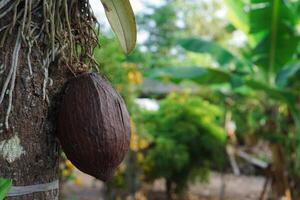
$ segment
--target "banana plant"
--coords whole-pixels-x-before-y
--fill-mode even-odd
[[[1,178],[0,179],[0,200],[3,200],[6,196],[9,191],[9,189],[10,189],[12,185],[12,181],[7,179]]]
[[[268,80],[272,85],[274,82],[274,76],[279,70],[283,68],[285,64],[294,60],[297,50],[300,38],[297,32],[296,27],[299,20],[296,13],[289,9],[288,4],[283,1],[279,0],[264,0],[257,3],[252,3],[252,9],[250,12],[250,34],[255,35],[260,35],[261,38],[258,40],[258,44],[256,46],[253,50],[253,54],[255,55],[253,62],[258,66],[265,71]],[[252,2],[258,2],[253,0],[252,0]]]
[[[137,32],[135,18],[131,5],[129,1],[130,0],[101,0],[101,2],[105,10],[106,15],[111,26],[114,32],[117,37],[122,48],[124,52],[128,54],[133,51],[134,48],[136,44]]]
[[[249,1],[237,0],[225,0],[226,4],[228,8],[229,18],[236,29],[244,32],[248,39],[247,48],[240,51],[246,53],[239,55],[230,52],[230,50],[212,41],[205,41],[200,38],[188,38],[180,39],[178,43],[185,49],[197,53],[210,53],[213,59],[220,64],[220,68],[205,68],[198,66],[194,67],[164,68],[153,71],[148,75],[154,78],[163,78],[167,77],[172,81],[179,82],[185,79],[189,79],[201,84],[211,85],[218,84],[230,83],[232,87],[232,92],[240,92],[240,89],[245,87],[252,90],[263,92],[267,96],[277,101],[282,102],[288,105],[292,113],[297,130],[297,140],[300,141],[300,118],[299,91],[300,63],[298,60],[300,35],[297,26],[300,20],[298,11],[299,5],[295,9],[294,2],[278,0],[253,0]],[[296,148],[296,172],[300,167],[300,143],[298,143]],[[230,64],[236,66],[233,71],[230,67],[226,67]],[[239,69],[244,69],[242,74]]]
[[[232,53],[227,49],[219,45],[212,41],[205,41],[200,38],[188,38],[180,39],[179,44],[185,49],[197,53],[209,53],[221,67],[217,69],[203,69],[199,68],[196,70],[201,71],[201,76],[194,72],[190,73],[182,71],[187,70],[191,72],[193,69],[184,67],[180,71],[181,75],[188,74],[188,78],[209,84],[219,83],[220,73],[227,74],[227,81],[238,80],[240,86],[245,85],[253,89],[265,90],[266,94],[270,94],[274,97],[274,92],[285,95],[275,95],[276,97],[284,97],[286,102],[293,107],[296,105],[296,99],[299,94],[299,89],[296,88],[299,86],[300,63],[298,60],[300,35],[297,26],[300,20],[298,9],[295,9],[295,3],[286,1],[276,0],[253,0],[249,1],[237,0],[225,0],[227,6],[229,11],[229,18],[236,29],[243,31],[246,35],[248,39],[247,47],[250,47],[247,54],[238,55]],[[230,70],[226,65],[230,63],[246,69],[250,67],[252,70],[243,70],[248,73],[240,75],[239,70]],[[179,73],[167,68],[160,70],[165,70],[172,77],[178,79]],[[223,75],[221,81],[226,80]]]

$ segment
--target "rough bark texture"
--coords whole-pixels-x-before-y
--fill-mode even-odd
[[[54,135],[56,121],[57,107],[60,100],[60,92],[68,74],[66,68],[57,66],[57,63],[52,63],[49,69],[49,76],[53,81],[53,85],[47,87],[48,90],[49,102],[43,100],[43,92],[44,71],[38,63],[39,58],[35,57],[35,51],[33,48],[32,59],[33,76],[30,76],[25,56],[25,52],[26,48],[22,46],[19,55],[20,62],[18,68],[16,79],[15,89],[13,93],[13,105],[11,114],[9,118],[9,128],[7,131],[4,126],[4,120],[8,104],[8,99],[7,95],[0,107],[0,148],[2,144],[2,148],[9,140],[12,144],[11,149],[8,156],[1,147],[0,150],[0,177],[13,179],[13,186],[24,186],[51,182],[58,179],[58,169],[59,147]],[[9,197],[8,200],[31,200],[35,199],[40,200],[49,200],[58,199],[58,191],[50,191],[15,197]],[[0,51],[0,64],[5,63],[9,66],[11,61],[13,47],[17,33],[12,33],[8,41]],[[8,66],[0,77],[0,88],[1,90],[9,70]],[[18,145],[18,138],[20,142]]]

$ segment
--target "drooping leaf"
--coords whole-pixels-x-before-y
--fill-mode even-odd
[[[178,83],[185,79],[188,79],[200,84],[220,84],[224,83],[229,82],[230,78],[227,73],[223,73],[223,72],[216,69],[199,67],[163,67],[165,68],[154,69],[150,72],[149,72],[147,76],[151,78],[158,78],[169,79],[174,82]]]
[[[185,39],[180,39],[178,42],[181,46],[187,50],[192,51],[198,53],[209,53],[213,55],[221,65],[229,63],[234,57],[232,54],[217,44],[212,41],[202,40],[204,39],[198,38],[189,38]]]
[[[9,189],[10,189],[12,185],[12,181],[7,179],[0,178],[0,200],[3,200],[6,196],[9,191]]]
[[[106,15],[111,26],[118,39],[123,50],[128,54],[135,48],[136,42],[137,33],[136,26],[135,17],[130,3],[129,0],[101,0],[102,3],[104,7]]]
[[[166,68],[155,69],[148,73],[148,77],[159,79],[168,79],[172,81],[177,83],[187,79],[191,80],[199,84],[206,85],[210,85],[228,83],[238,83],[232,87],[238,87],[245,86],[254,90],[258,91],[262,91],[270,97],[276,100],[280,100],[284,101],[288,103],[294,103],[296,98],[295,94],[288,91],[282,90],[278,88],[273,87],[248,77],[239,76],[237,75],[221,69],[208,68],[198,67],[164,67]]]
[[[242,59],[238,57],[240,56],[235,55],[225,48],[213,41],[204,40],[200,38],[184,38],[186,39],[182,39],[178,40],[178,44],[180,45],[187,50],[190,51],[197,53],[208,53],[222,66],[223,66],[232,62],[236,64],[237,68],[242,66],[244,71],[246,68],[244,67],[248,65],[248,63]]]

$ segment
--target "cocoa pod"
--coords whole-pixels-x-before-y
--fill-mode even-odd
[[[68,159],[80,170],[101,180],[106,181],[111,179],[117,166],[122,162],[129,147],[130,139],[130,118],[123,100],[107,80],[95,73],[85,73],[70,80],[67,84],[63,98],[59,114],[57,135],[60,141],[62,147]]]

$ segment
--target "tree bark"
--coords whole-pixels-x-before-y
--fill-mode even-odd
[[[9,103],[8,95],[5,95],[4,101],[0,105],[0,177],[8,178],[13,180],[13,186],[24,186],[48,183],[58,179],[59,150],[59,146],[55,137],[56,119],[62,88],[69,74],[65,67],[60,66],[56,63],[52,63],[49,68],[49,76],[54,82],[46,87],[49,101],[44,100],[43,96],[44,70],[38,62],[40,58],[36,57],[37,53],[37,49],[32,49],[32,67],[33,73],[31,77],[26,58],[26,47],[21,47],[19,57],[19,62],[16,77],[15,87],[13,93],[12,111],[9,117],[9,128],[6,129],[4,123]],[[2,89],[10,69],[13,51],[17,33],[13,32],[4,47],[0,48],[0,65],[5,64],[6,68],[0,76],[0,93]],[[51,200],[58,199],[59,193],[58,189],[53,191],[41,192],[20,196],[6,198],[9,200]]]
[[[172,182],[170,180],[166,180],[166,196],[167,200],[173,200],[172,193]]]

